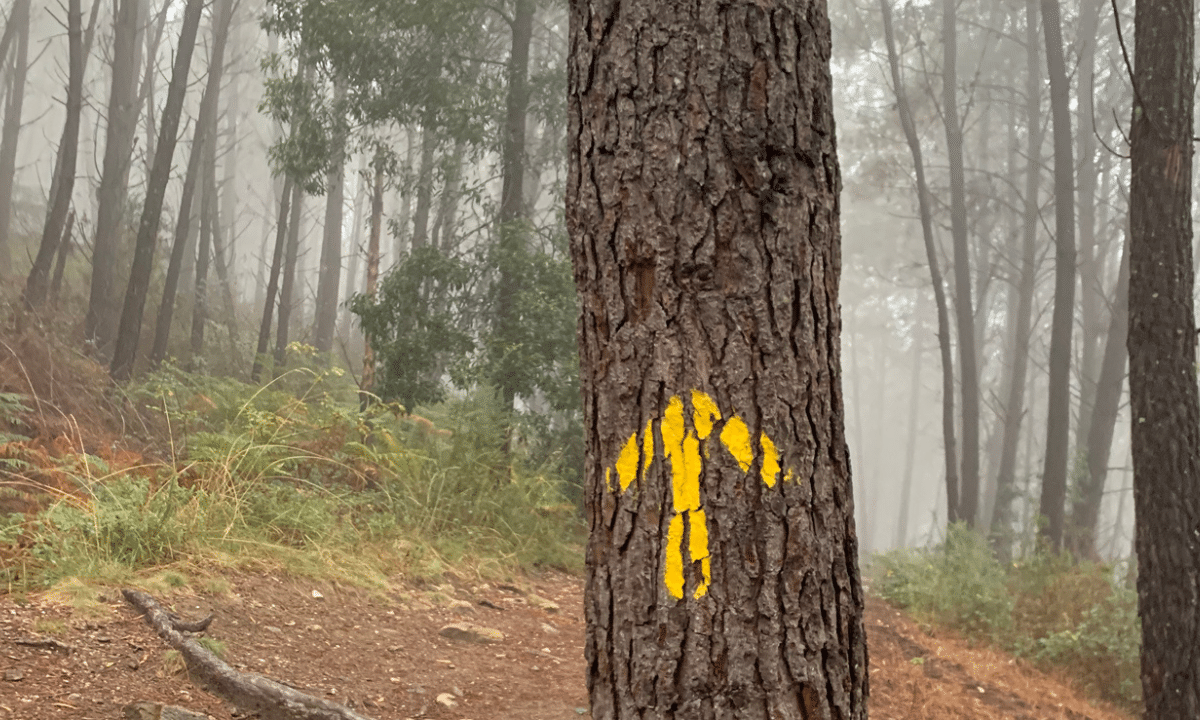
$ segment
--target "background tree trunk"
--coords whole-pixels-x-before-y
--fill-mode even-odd
[[[1042,0],[1043,27],[1046,45],[1053,127],[1055,167],[1055,288],[1049,363],[1049,382],[1046,449],[1039,513],[1046,523],[1039,523],[1039,533],[1055,550],[1062,547],[1069,453],[1071,336],[1073,329],[1075,280],[1074,169],[1069,102],[1070,98],[1057,0]]]
[[[205,0],[188,0],[177,46],[174,65],[166,103],[163,112],[157,157],[147,183],[147,193],[142,213],[110,372],[113,379],[122,382],[130,379],[138,350],[144,307],[150,281],[166,189],[173,164],[175,147],[194,46]]]
[[[943,116],[949,155],[956,323],[958,340],[962,404],[962,453],[961,482],[958,507],[948,511],[949,521],[962,520],[971,527],[975,526],[979,487],[979,383],[971,286],[970,258],[965,201],[963,158],[963,136],[957,108],[957,67],[956,0],[943,0]]]
[[[959,480],[957,456],[954,376],[948,307],[933,230],[932,212],[920,142],[916,132],[906,90],[900,72],[898,54],[895,45],[891,9],[888,0],[880,0],[892,80],[902,127],[912,155],[925,254],[929,268],[937,313],[937,332],[942,371],[942,435],[943,439],[946,495],[949,521],[956,522],[959,503]]]
[[[10,232],[16,169],[16,161],[28,67],[28,52],[30,28],[30,0],[16,0],[9,15],[4,34],[10,38],[15,36],[15,57],[11,83],[6,97],[4,123],[0,133],[0,275],[12,272],[12,260]],[[7,47],[0,54],[0,70],[7,56]]]
[[[571,3],[568,120],[567,218],[580,305],[580,360],[587,442],[586,501],[590,530],[586,596],[588,682],[592,718],[866,718],[867,664],[840,375],[838,173],[829,75],[830,31],[824,3],[777,2],[769,10],[753,0],[686,8],[669,0],[620,0],[604,5],[576,0]],[[648,38],[657,38],[655,53],[634,52]],[[681,83],[652,80],[667,68]]]
[[[1200,541],[1196,536],[1200,507],[1200,401],[1197,390],[1192,241],[1192,171],[1194,147],[1194,67],[1196,9],[1193,0],[1140,0],[1136,3],[1133,84],[1135,95],[1131,131],[1129,349],[1139,611],[1142,624],[1141,676],[1146,718],[1180,720],[1200,717],[1200,616],[1194,611],[1200,580]]]
[[[110,353],[120,310],[116,300],[117,269],[123,265],[119,258],[119,243],[124,218],[132,150],[137,127],[139,100],[137,93],[141,48],[141,29],[139,21],[139,0],[115,0],[116,10],[112,57],[112,80],[109,99],[103,168],[97,199],[96,231],[93,243],[91,288],[85,324],[85,337],[104,355]]]
[[[369,237],[366,261],[366,272],[364,294],[368,297],[373,297],[376,291],[380,261],[380,240],[382,229],[383,201],[383,174],[384,166],[382,153],[377,153],[374,164],[374,185],[371,203],[371,229]],[[363,372],[360,384],[360,410],[365,410],[370,403],[371,394],[374,384],[374,353],[369,338],[364,338]]]
[[[41,306],[46,298],[50,262],[63,236],[74,187],[77,158],[79,129],[83,102],[83,84],[86,67],[86,56],[83,46],[82,13],[80,0],[71,0],[68,8],[69,62],[69,75],[65,122],[56,159],[55,176],[51,184],[50,199],[37,258],[27,278],[24,293],[24,305],[30,309]],[[89,22],[93,25],[97,16],[94,11]]]
[[[315,315],[314,346],[318,352],[326,354],[331,352],[336,331],[340,278],[343,257],[342,250],[342,230],[344,207],[346,136],[344,131],[335,130],[330,169],[327,180],[325,221],[320,255]],[[344,98],[346,90],[344,85],[337,85],[334,94],[334,106],[338,107]]]
[[[287,242],[289,206],[293,195],[293,182],[291,176],[286,176],[282,189],[276,231],[276,237],[265,295],[264,306],[253,365],[251,373],[251,383],[259,382],[264,361],[269,347],[270,333],[275,301],[278,288],[284,249]]]
[[[291,215],[288,222],[288,238],[285,250],[285,256],[279,301],[274,358],[274,374],[278,376],[285,366],[296,275],[296,270],[300,238],[300,226],[305,195],[301,183],[294,183],[290,211]]]

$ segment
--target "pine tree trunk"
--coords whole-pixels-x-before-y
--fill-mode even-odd
[[[1142,623],[1141,676],[1146,718],[1157,720],[1190,720],[1200,716],[1200,615],[1196,611],[1197,590],[1200,586],[1200,540],[1196,535],[1200,513],[1200,401],[1197,394],[1192,217],[1196,10],[1194,0],[1140,0],[1136,1],[1133,86],[1135,90],[1131,135],[1129,349],[1139,614]]]
[[[86,55],[83,47],[82,12],[79,0],[70,0],[68,12],[69,58],[69,72],[66,119],[56,159],[56,171],[51,186],[51,195],[37,257],[26,281],[24,303],[27,309],[37,308],[45,302],[47,291],[50,263],[64,234],[75,181],[79,129],[83,102],[83,84],[86,67]],[[94,23],[96,16],[93,12],[90,23]]]
[[[1026,0],[1026,31],[1027,71],[1025,87],[1026,98],[1027,162],[1024,192],[1021,262],[1012,339],[1010,382],[1007,389],[1000,459],[996,483],[996,498],[991,521],[992,546],[998,557],[1006,560],[1011,558],[1014,529],[1012,505],[1016,495],[1016,464],[1022,426],[1026,413],[1025,401],[1037,257],[1036,241],[1039,224],[1039,191],[1042,163],[1041,149],[1043,140],[1041,113],[1041,64],[1037,29],[1039,14],[1038,0]]]
[[[3,127],[0,131],[0,275],[8,275],[12,270],[12,257],[10,232],[16,169],[16,156],[18,147],[28,67],[28,53],[30,30],[30,0],[16,0],[9,15],[4,34],[10,38],[15,37],[16,48],[15,59],[10,88],[7,94]],[[7,47],[4,52],[0,52],[0,67],[4,64],[7,54]]]
[[[50,300],[53,307],[58,308],[67,257],[73,246],[72,234],[75,222],[75,213],[73,209],[69,214],[63,234],[59,243],[56,255],[57,257],[50,286]]]
[[[1057,550],[1062,546],[1070,439],[1070,373],[1075,283],[1074,168],[1069,105],[1070,97],[1057,0],[1041,0],[1050,89],[1055,164],[1055,289],[1049,357],[1049,383],[1046,450],[1039,515],[1045,522],[1039,522],[1039,536]]]
[[[588,525],[585,658],[594,720],[677,718],[866,718],[867,663],[840,369],[838,170],[831,103],[830,28],[824,4],[782,0],[767,7],[754,0],[686,7],[670,0],[616,0],[605,4],[575,0],[571,4],[568,76],[568,171],[566,213],[580,306],[580,361],[587,443],[586,498]],[[655,52],[636,51],[652,38]]]
[[[117,277],[122,263],[119,257],[119,243],[124,216],[132,152],[140,104],[137,94],[141,48],[141,30],[139,22],[139,0],[115,0],[117,5],[112,54],[112,80],[106,117],[107,122],[103,169],[97,196],[96,228],[92,256],[92,278],[88,309],[85,321],[85,337],[105,356],[111,351],[110,343],[114,340],[120,309],[117,300]]]
[[[174,65],[166,103],[163,112],[157,157],[147,183],[147,192],[139,225],[134,254],[110,371],[114,380],[121,382],[128,380],[132,373],[139,345],[145,302],[149,287],[166,189],[173,164],[174,152],[195,42],[205,0],[188,0],[184,13],[184,19],[176,49]]]
[[[949,154],[956,322],[959,352],[962,406],[962,464],[958,507],[948,513],[950,521],[961,520],[974,528],[978,501],[979,481],[979,382],[971,285],[970,258],[966,217],[963,159],[963,139],[957,104],[957,77],[956,0],[943,0],[943,116]]]
[[[913,159],[915,178],[926,259],[929,266],[937,314],[937,332],[942,371],[942,428],[944,464],[944,475],[949,521],[956,522],[959,503],[959,481],[957,455],[954,376],[948,307],[933,230],[930,195],[926,180],[921,147],[912,116],[906,91],[899,71],[899,59],[895,46],[890,5],[887,0],[880,0],[892,80],[901,122]]]

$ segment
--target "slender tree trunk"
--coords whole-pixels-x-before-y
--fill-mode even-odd
[[[316,318],[314,338],[314,348],[327,356],[332,352],[337,323],[340,277],[343,259],[342,248],[342,228],[344,207],[345,162],[346,135],[339,130],[335,135],[327,186],[325,221],[320,256],[315,314]],[[339,85],[334,92],[334,104],[337,108],[343,101],[346,91],[344,85]]]
[[[147,33],[145,42],[146,62],[139,96],[144,103],[145,133],[144,171],[147,178],[152,177],[156,150],[156,125],[155,112],[157,68],[156,60],[159,46],[163,37],[171,3],[163,1],[152,33]]]
[[[444,164],[445,170],[445,179],[439,202],[439,208],[431,235],[431,243],[445,255],[452,254],[457,244],[456,231],[456,219],[459,199],[461,191],[463,162],[466,143],[460,139],[456,139],[450,156]]]
[[[56,308],[58,307],[67,257],[71,250],[73,245],[72,235],[75,222],[75,213],[72,209],[68,217],[64,231],[57,250],[57,257],[50,286],[50,302]]]
[[[211,248],[212,264],[216,272],[221,291],[223,311],[223,317],[229,343],[229,360],[234,371],[241,368],[239,353],[240,338],[237,324],[236,303],[229,267],[226,256],[226,245],[221,236],[226,227],[221,202],[223,194],[216,183],[215,164],[210,167],[211,176],[209,180],[212,196],[210,207]],[[216,132],[215,126],[212,130],[215,140]]]
[[[349,309],[349,303],[359,289],[359,267],[363,253],[362,242],[364,219],[364,211],[367,199],[371,191],[367,178],[367,164],[364,156],[357,174],[357,187],[355,196],[351,236],[349,246],[349,258],[347,272],[347,279],[344,290],[339,335],[345,343],[349,343],[351,335],[352,314]]]
[[[1072,506],[1072,550],[1077,558],[1095,558],[1099,517],[1105,488],[1112,443],[1126,371],[1128,327],[1129,245],[1127,241],[1122,257],[1116,291],[1112,306],[1109,329],[1095,397],[1095,406],[1086,445],[1087,472]]]
[[[296,275],[304,194],[299,182],[293,185],[293,196],[290,209],[291,214],[288,224],[288,239],[285,251],[285,257],[279,303],[274,358],[274,373],[277,377],[285,366]]]
[[[535,0],[516,0],[512,29],[512,47],[509,61],[505,125],[502,138],[502,191],[498,217],[499,267],[497,306],[495,310],[495,332],[501,344],[507,345],[506,340],[515,336],[519,319],[516,315],[516,292],[523,280],[514,266],[518,255],[522,251],[526,233],[523,227],[523,200],[526,122],[530,92],[528,78],[529,54],[532,37],[533,18],[536,10]],[[509,351],[494,376],[504,411],[512,410],[516,394],[514,381],[518,369],[509,365],[520,362],[519,353]]]
[[[28,67],[28,53],[30,30],[30,0],[16,0],[9,15],[5,30],[5,37],[15,37],[16,47],[15,59],[10,88],[6,96],[4,123],[0,133],[0,275],[8,275],[12,270],[12,260],[10,231],[16,168],[16,157],[19,141]],[[6,47],[4,52],[0,53],[0,66],[4,61],[8,53]]]
[[[979,478],[979,383],[971,286],[970,257],[965,202],[962,131],[957,108],[957,75],[956,0],[943,0],[943,114],[950,168],[951,214],[955,293],[955,308],[959,353],[962,405],[962,450],[961,487],[957,512],[951,511],[949,518],[963,521],[974,528],[978,501]]]
[[[923,303],[924,294],[918,289],[913,321],[912,346],[912,371],[910,382],[909,416],[908,420],[909,436],[906,446],[896,533],[893,545],[897,548],[907,547],[909,534],[909,520],[911,513],[911,497],[916,446],[920,432],[919,417],[921,378],[923,359],[923,344],[918,334],[924,310]]]
[[[175,60],[166,103],[163,112],[157,157],[147,182],[147,192],[140,221],[132,265],[124,302],[110,373],[115,381],[124,382],[131,377],[138,349],[145,303],[150,281],[166,189],[173,163],[175,147],[194,46],[205,0],[188,0],[184,13],[184,19],[176,49]]]
[[[70,0],[68,9],[69,39],[69,75],[65,123],[56,159],[56,169],[51,189],[51,195],[37,257],[26,281],[24,303],[27,309],[37,308],[45,302],[50,263],[64,234],[64,228],[69,211],[75,180],[78,139],[83,100],[83,83],[86,66],[86,56],[83,48],[82,13],[80,0]],[[96,14],[92,13],[91,23],[95,21]]]
[[[287,244],[289,208],[293,193],[293,182],[290,176],[285,176],[280,202],[275,242],[265,294],[264,307],[259,331],[255,357],[251,373],[251,383],[259,382],[263,366],[268,350],[274,305],[278,288],[285,245]]]
[[[1006,560],[1012,558],[1013,524],[1012,504],[1016,496],[1016,464],[1022,424],[1026,414],[1025,401],[1036,269],[1036,239],[1039,222],[1039,191],[1041,172],[1041,150],[1043,139],[1041,124],[1041,66],[1038,37],[1039,0],[1026,0],[1026,29],[1027,71],[1025,89],[1026,96],[1027,160],[1023,204],[1022,251],[1013,330],[1011,382],[1008,386],[999,466],[996,483],[996,499],[991,522],[992,545],[997,556]]]
[[[105,355],[111,351],[110,344],[114,339],[120,309],[116,299],[118,271],[123,264],[119,257],[119,241],[122,231],[132,151],[140,105],[137,90],[141,49],[141,32],[139,20],[139,0],[114,0],[117,5],[113,44],[112,79],[107,115],[107,125],[103,168],[97,199],[96,231],[93,246],[91,291],[85,323],[85,338]]]
[[[415,251],[425,246],[428,242],[430,213],[431,209],[434,180],[435,153],[437,146],[437,134],[434,124],[434,113],[429,109],[425,114],[421,135],[421,150],[416,187],[416,202],[413,214],[413,232],[411,238],[411,249]]]
[[[1079,157],[1078,196],[1080,303],[1080,362],[1079,367],[1080,389],[1079,417],[1075,436],[1076,458],[1082,465],[1086,463],[1087,442],[1094,413],[1100,359],[1098,349],[1101,335],[1104,298],[1102,280],[1103,258],[1099,255],[1096,240],[1096,183],[1098,174],[1095,160],[1094,83],[1095,54],[1100,10],[1103,0],[1081,0],[1078,40],[1079,47],[1078,86],[1078,118],[1077,141]]]
[[[371,228],[367,253],[366,272],[364,294],[368,297],[374,297],[376,292],[380,260],[380,242],[383,208],[383,166],[382,153],[378,153],[374,163],[374,186],[371,205]],[[370,403],[374,382],[374,352],[369,338],[365,338],[362,376],[360,386],[360,409],[365,410]]]
[[[1042,0],[1043,27],[1045,38],[1050,86],[1055,165],[1055,288],[1049,363],[1049,384],[1046,451],[1039,513],[1045,524],[1039,523],[1039,536],[1057,550],[1062,547],[1069,453],[1071,336],[1073,329],[1075,280],[1074,169],[1069,106],[1070,99],[1057,0]]]
[[[212,165],[215,160],[214,137],[204,147],[201,173],[205,176],[202,180],[201,193],[200,226],[198,240],[194,297],[191,325],[190,346],[191,366],[194,371],[201,371],[204,351],[205,329],[208,318],[208,273],[210,261],[213,228],[212,219],[215,215],[212,210],[212,204],[215,199],[212,185],[207,181],[213,172]],[[209,131],[214,130],[211,125]]]
[[[219,100],[225,47],[232,15],[232,0],[221,0],[219,15],[214,17],[212,25],[213,43],[206,82],[202,95],[188,160],[171,253],[156,321],[155,334],[150,357],[151,367],[158,367],[165,358],[168,348],[178,291],[191,248],[192,206],[201,178],[203,154],[206,143],[216,143],[216,137],[207,137],[215,122]]]
[[[958,520],[958,468],[954,402],[955,392],[948,306],[933,231],[931,204],[929,190],[925,178],[922,151],[913,120],[906,91],[900,74],[898,54],[895,47],[891,10],[888,0],[880,0],[892,80],[901,122],[913,159],[920,215],[926,258],[929,266],[937,314],[937,332],[942,370],[942,421],[946,492],[949,522]]]
[[[1195,610],[1200,578],[1200,539],[1196,536],[1200,511],[1200,402],[1197,391],[1194,301],[1192,202],[1194,138],[1195,1],[1136,1],[1133,85],[1135,92],[1131,134],[1129,349],[1139,614],[1142,623],[1141,676],[1146,717],[1156,720],[1182,720],[1200,717],[1200,616]]]
[[[824,3],[776,2],[768,8],[753,0],[687,7],[671,0],[618,0],[607,5],[576,0],[571,3],[568,121],[567,221],[580,303],[580,362],[587,443],[586,504],[589,525],[585,653],[592,719],[598,720],[683,718],[866,718],[867,661],[840,376],[838,172],[831,111],[830,30]],[[643,81],[661,67],[687,67],[679,82]],[[655,53],[635,51],[646,38],[662,39]]]

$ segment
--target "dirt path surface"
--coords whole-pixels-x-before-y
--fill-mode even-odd
[[[550,574],[509,585],[449,580],[385,596],[320,583],[255,576],[233,577],[229,593],[211,596],[181,593],[162,601],[186,620],[216,614],[208,635],[224,643],[224,658],[240,670],[260,673],[343,704],[377,720],[570,720],[587,716],[583,658],[582,581],[569,575]],[[23,605],[0,595],[0,720],[121,718],[128,702],[147,701],[182,706],[220,720],[240,717],[228,704],[193,685],[152,629],[114,592],[88,619],[44,598]],[[1051,720],[1131,720],[1127,715],[1086,703],[1068,687],[994,651],[975,649],[949,634],[930,634],[884,603],[870,601],[867,616],[871,670],[871,717],[875,720],[978,719]],[[451,638],[439,634],[447,625],[466,623],[499,631],[504,638],[487,644]]]

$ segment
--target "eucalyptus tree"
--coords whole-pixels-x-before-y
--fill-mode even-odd
[[[16,168],[16,156],[22,121],[22,114],[29,60],[30,23],[31,17],[30,0],[16,0],[9,12],[0,46],[0,71],[5,64],[10,43],[14,55],[13,68],[5,101],[4,123],[0,131],[0,273],[7,274],[11,269],[11,246],[10,231]]]

